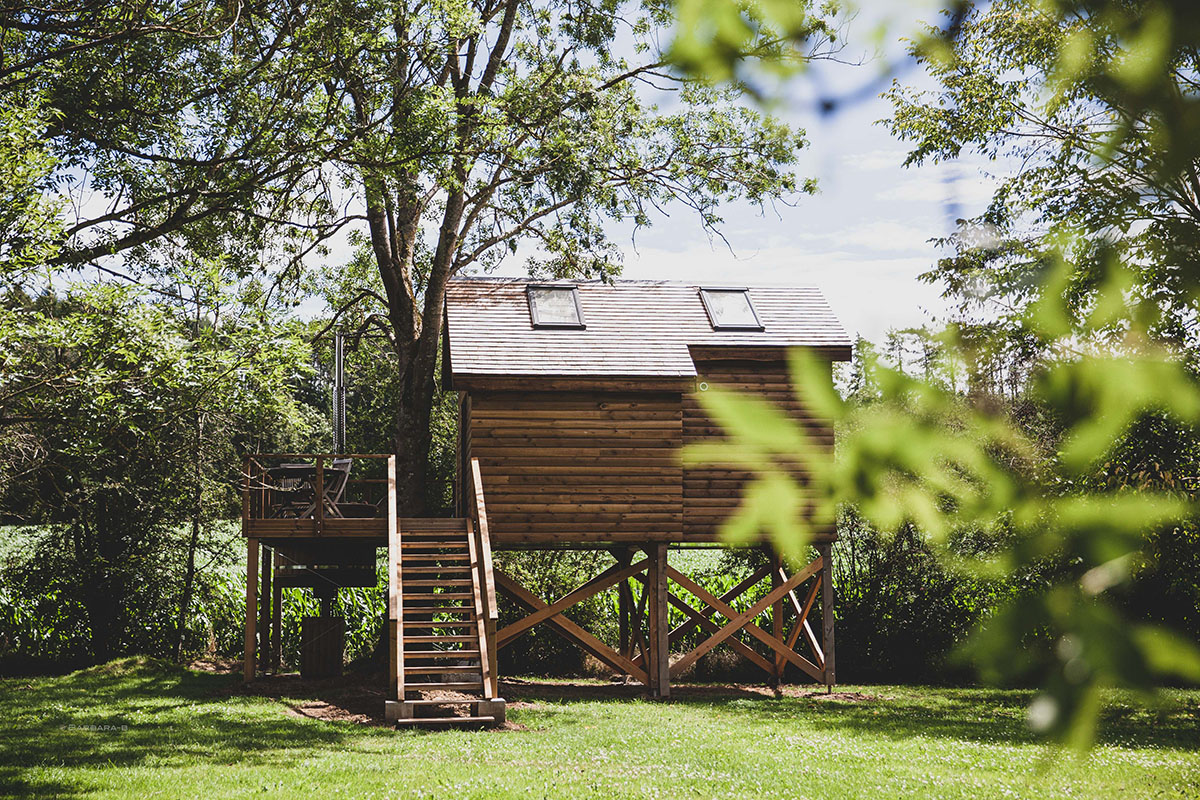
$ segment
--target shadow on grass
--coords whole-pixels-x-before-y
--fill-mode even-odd
[[[1007,745],[1033,744],[1038,741],[1026,724],[1026,709],[1033,695],[1029,690],[959,689],[912,687],[863,687],[858,691],[825,697],[823,691],[804,687],[786,687],[784,697],[756,686],[674,685],[671,704],[689,707],[702,707],[722,715],[742,718],[747,725],[801,722],[807,725],[823,725],[846,732],[900,739],[922,737]],[[1100,725],[1098,743],[1133,749],[1152,747],[1194,751],[1200,749],[1200,727],[1194,696],[1190,702],[1169,695],[1155,708],[1136,703],[1129,695],[1113,692]],[[563,703],[550,708],[571,715],[570,702],[630,702],[645,696],[640,686],[524,681],[504,683],[504,693],[509,703]]]
[[[188,763],[232,764],[237,763],[286,765],[303,758],[313,748],[345,747],[348,737],[361,738],[367,731],[283,716],[261,699],[235,693],[238,677],[222,674],[195,673],[147,659],[127,659],[61,677],[40,679],[8,679],[0,682],[0,699],[5,715],[0,753],[0,796],[33,797],[59,797],[85,793],[88,787],[38,778],[32,770],[41,767],[83,768],[132,766],[151,760],[157,764]]]

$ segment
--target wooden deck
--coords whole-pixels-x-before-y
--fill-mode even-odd
[[[483,490],[487,479],[476,457],[466,462],[459,482],[464,514],[456,518],[397,518],[394,457],[378,456],[384,478],[358,478],[358,495],[327,491],[324,464],[342,456],[284,454],[273,459],[300,459],[287,470],[271,472],[260,455],[247,460],[242,529],[247,541],[245,679],[251,681],[260,670],[279,669],[282,587],[305,587],[328,594],[329,587],[376,585],[374,547],[388,548],[388,641],[390,682],[386,714],[397,725],[503,722],[505,702],[498,696],[497,653],[536,626],[547,625],[610,667],[642,683],[651,697],[669,698],[673,678],[716,647],[727,646],[763,670],[769,680],[778,684],[789,664],[814,681],[835,683],[830,542],[816,541],[818,557],[788,572],[778,555],[736,587],[718,598],[668,563],[669,543],[678,542],[678,527],[656,542],[656,531],[607,532],[602,539],[572,537],[567,527],[554,539],[540,538],[551,531],[495,536]],[[548,546],[596,547],[603,542],[618,562],[557,599],[544,599],[492,565],[492,547]],[[565,617],[565,611],[612,587],[618,592],[620,640],[615,647]],[[528,612],[499,630],[498,592]],[[278,477],[302,473],[301,464],[315,465],[302,492],[276,486]],[[708,636],[672,664],[671,649],[698,627]],[[762,597],[747,609],[736,608],[735,602],[766,581]],[[668,606],[683,612],[688,620],[673,630],[668,627]],[[443,709],[466,705],[466,717]],[[375,510],[376,516],[345,516]],[[333,479],[350,485],[344,474]]]

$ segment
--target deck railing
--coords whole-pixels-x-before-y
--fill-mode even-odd
[[[391,456],[384,454],[271,453],[246,455],[244,462],[242,488],[243,520],[292,519],[313,519],[320,525],[326,518],[386,518],[388,492],[387,461]]]

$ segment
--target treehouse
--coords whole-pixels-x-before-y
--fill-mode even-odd
[[[683,466],[680,447],[724,438],[723,431],[705,415],[699,396],[717,385],[766,398],[805,427],[811,446],[831,453],[834,438],[828,421],[814,418],[792,393],[788,352],[803,347],[827,366],[850,357],[850,340],[818,291],[809,288],[705,286],[639,281],[565,283],[473,278],[450,282],[445,307],[442,385],[457,392],[459,413],[456,518],[408,519],[396,517],[394,461],[386,457],[256,456],[247,461],[243,527],[252,552],[247,584],[246,676],[278,665],[278,599],[280,585],[309,585],[323,598],[342,585],[373,585],[373,548],[388,547],[390,688],[387,716],[403,724],[504,719],[496,667],[498,652],[537,625],[549,625],[616,672],[641,682],[653,697],[669,697],[671,681],[716,647],[727,645],[778,683],[788,669],[830,686],[835,680],[831,568],[832,526],[818,531],[811,563],[789,566],[761,540],[763,566],[723,595],[715,595],[669,563],[672,548],[721,546],[720,525],[738,506],[750,475],[733,465]],[[491,563],[493,549],[607,549],[615,559],[610,567],[560,599],[542,599]],[[562,614],[590,596],[616,588],[621,631],[616,645],[604,642]],[[340,658],[337,623],[324,610],[310,622],[305,641],[335,642],[334,653],[321,655],[319,644],[304,648],[314,665]],[[498,628],[498,594],[525,610],[522,618]],[[455,703],[465,716],[446,716]],[[804,485],[799,464],[793,476]]]

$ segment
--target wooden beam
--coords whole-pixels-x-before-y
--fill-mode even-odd
[[[503,648],[538,623],[558,614],[570,607],[645,569],[648,559],[644,559],[634,564],[625,566],[616,564],[550,605],[543,605],[534,613],[500,630],[498,634],[498,645]]]
[[[633,661],[641,668],[645,668],[648,663],[649,655],[649,648],[643,623],[646,618],[647,604],[650,594],[647,588],[643,585],[641,595],[635,608],[633,621],[632,632],[633,637],[639,650],[639,657]],[[630,585],[630,591],[632,599],[632,585]],[[632,645],[630,651],[632,655]],[[640,582],[645,583],[644,579]]]
[[[575,623],[560,615],[550,617],[546,620],[568,639],[577,644],[603,662],[616,669],[630,675],[644,684],[649,686],[649,677],[645,671]],[[498,587],[529,608],[540,610],[547,607],[546,603],[503,572],[497,569],[494,574]]]
[[[245,609],[244,659],[243,670],[244,681],[249,682],[255,678],[257,637],[256,633],[259,544],[258,539],[247,539],[247,557]]]
[[[473,526],[467,537],[470,568],[472,577],[471,584],[480,667],[484,695],[487,700],[495,699],[497,695],[492,691],[496,683],[493,676],[487,632],[485,601],[485,594],[482,584],[482,566],[479,553],[481,546],[478,538],[478,529]]]
[[[785,634],[783,624],[784,598],[782,595],[779,600],[772,605],[772,634],[776,639],[783,640]],[[770,554],[772,587],[776,588],[786,581],[786,576],[783,572],[782,561],[777,551],[771,548]],[[774,684],[778,685],[782,680],[785,663],[784,656],[776,654],[772,676]]]
[[[259,651],[261,655],[260,661],[263,672],[270,668],[271,662],[272,645],[271,626],[273,615],[271,606],[273,597],[272,584],[273,549],[263,544],[261,550],[260,566],[261,582],[258,625],[260,642]]]
[[[403,702],[406,698],[404,675],[404,624],[402,578],[402,534],[397,505],[396,468],[395,456],[388,458],[387,477],[388,558],[388,619],[390,690],[392,700]]]
[[[818,576],[805,602],[802,607],[794,591],[789,592],[788,596],[797,616],[798,623],[795,627],[794,631],[803,633],[808,644],[816,658],[817,666],[824,668],[824,658],[823,649],[814,634],[811,625],[808,620],[808,615],[819,587],[823,584],[823,570]],[[786,580],[787,576],[781,565],[779,572],[782,579]]]
[[[721,626],[706,615],[701,610],[696,609],[673,593],[668,593],[669,602],[678,609],[689,616],[691,620],[710,633],[720,630]],[[733,649],[769,674],[773,673],[773,664],[735,636],[730,638],[727,642]],[[644,576],[635,576],[638,581],[645,581]],[[680,626],[674,630],[678,631],[684,626]],[[669,643],[673,640],[669,636]]]
[[[834,596],[832,576],[832,562],[831,543],[819,543],[817,547],[823,565],[822,598],[822,646],[825,660],[823,674],[824,683],[831,688],[836,682],[835,655],[834,635],[835,631],[834,602]]]
[[[489,673],[485,673],[485,688],[491,695],[492,700],[499,697],[498,669],[498,634],[497,629],[499,616],[494,577],[491,542],[481,471],[478,459],[471,458],[472,488],[480,553],[480,570],[482,574],[485,612],[484,620],[485,634],[485,647],[480,651],[486,650],[491,668]]]
[[[774,589],[745,612],[739,613],[690,579],[675,570],[670,570],[671,578],[695,594],[721,613],[729,617],[730,622],[673,665],[671,670],[676,676],[705,654],[742,629],[746,631],[818,681],[822,679],[821,671],[813,664],[786,646],[785,642],[775,639],[753,623],[754,619],[789,590],[801,584],[821,569],[823,559],[819,557],[778,587]]]
[[[474,499],[478,528],[478,532],[484,546],[481,553],[481,563],[484,573],[486,595],[484,599],[490,616],[494,619],[499,617],[497,610],[490,541],[490,534],[480,465],[478,458],[472,458],[471,462]]]
[[[668,613],[668,579],[667,572],[668,550],[666,544],[656,544],[649,547],[650,560],[646,587],[650,593],[649,637],[650,653],[648,664],[651,690],[652,695],[663,699],[670,698],[670,659]]]
[[[762,580],[768,573],[770,569],[769,564],[759,568],[747,578],[719,597],[722,603],[729,604],[733,602],[750,588]],[[697,624],[694,619],[689,619],[672,631],[670,637],[671,641],[677,641],[691,631]],[[675,570],[669,568],[670,578],[675,579]]]
[[[279,672],[281,668],[282,616],[282,584],[278,579],[280,571],[283,567],[283,557],[279,549],[274,548],[274,560],[275,578],[273,582],[272,613],[271,654],[270,661],[271,667],[275,672]]]

